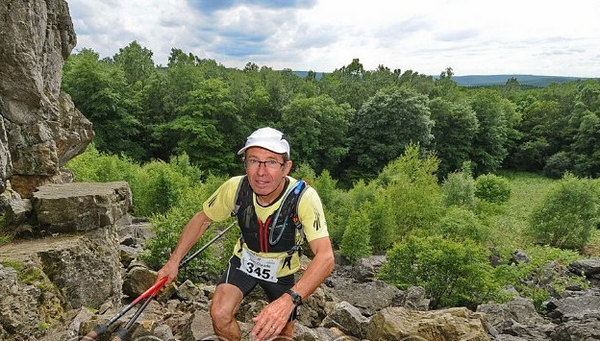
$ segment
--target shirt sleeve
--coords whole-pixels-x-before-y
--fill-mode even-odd
[[[309,242],[316,239],[329,236],[325,217],[321,201],[315,189],[309,186],[305,191],[300,199],[298,210],[298,215],[303,227],[306,238]]]
[[[236,196],[239,185],[243,177],[241,176],[231,178],[222,184],[203,204],[203,212],[213,221],[223,221],[230,217],[235,205]]]

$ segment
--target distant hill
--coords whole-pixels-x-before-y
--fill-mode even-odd
[[[551,76],[527,75],[519,75],[515,74],[513,75],[479,75],[453,76],[452,78],[459,86],[482,86],[505,85],[508,79],[512,78],[516,78],[518,82],[522,85],[537,87],[544,87],[553,83],[564,83],[587,78],[573,77]]]
[[[512,74],[514,75],[479,75],[453,76],[452,78],[458,85],[470,87],[483,86],[505,85],[509,78],[516,78],[520,85],[536,87],[544,87],[554,83],[562,83],[580,80],[581,79],[590,79],[588,78],[555,76],[526,75]],[[307,71],[292,71],[297,75],[302,78],[306,77],[308,73]],[[323,72],[316,72],[316,79],[320,80],[324,74]]]

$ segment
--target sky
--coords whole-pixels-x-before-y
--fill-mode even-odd
[[[152,51],[154,64],[166,66],[172,47],[205,59],[211,59],[227,67],[242,68],[249,62],[279,70],[286,68],[299,71],[331,72],[351,63],[357,57],[366,70],[375,70],[380,64],[391,69],[409,70],[428,75],[438,75],[450,66],[456,76],[474,75],[523,74],[554,76],[600,77],[600,1],[596,0],[404,0],[149,0],[67,0],[77,39],[74,53],[88,47],[104,57],[112,57],[133,41]]]

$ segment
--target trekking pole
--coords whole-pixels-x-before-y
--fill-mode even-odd
[[[161,290],[168,278],[164,277],[116,314],[116,315],[104,324],[96,326],[93,331],[90,332],[78,341],[94,341],[108,330],[109,327],[130,310],[143,299],[146,298],[144,302],[123,328],[119,329],[113,341],[118,341],[123,340],[134,323],[156,294]],[[217,240],[236,224],[236,221],[235,221],[219,233],[199,249],[179,264],[179,270],[185,266],[194,258]]]
[[[93,330],[83,337],[80,341],[92,341],[99,337],[107,331],[108,327],[114,323],[144,298],[147,298],[156,293],[160,290],[168,278],[165,277],[144,292],[133,301],[118,312],[115,316],[105,323],[101,325],[97,325]]]

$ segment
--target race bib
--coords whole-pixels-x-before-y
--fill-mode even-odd
[[[268,258],[259,256],[250,252],[246,249],[242,248],[241,264],[239,270],[255,278],[270,282],[277,282],[277,271],[279,267],[280,259],[278,258]]]

